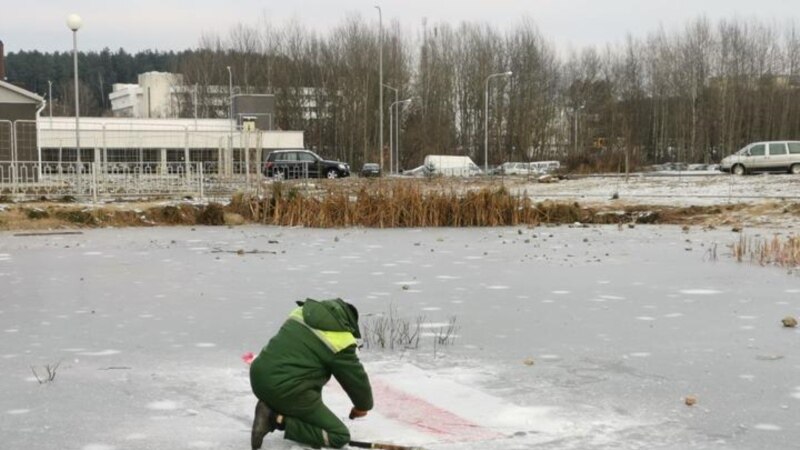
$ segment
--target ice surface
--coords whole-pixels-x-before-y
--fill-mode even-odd
[[[362,348],[361,356],[375,385],[376,407],[365,419],[345,420],[351,403],[334,381],[323,391],[326,401],[349,425],[354,439],[387,441],[445,450],[490,449],[793,448],[800,439],[800,365],[796,348],[800,331],[782,328],[780,318],[800,314],[798,279],[784,270],[736,263],[722,251],[717,261],[705,261],[701,252],[686,252],[686,238],[698,249],[714,244],[723,249],[739,237],[723,230],[682,232],[679,227],[502,229],[328,230],[247,226],[235,228],[216,227],[85,230],[82,235],[22,237],[0,232],[0,434],[3,448],[81,449],[247,448],[254,403],[242,354],[259,349],[279,327],[297,300],[307,297],[343,297],[357,304],[363,317],[388,313],[391,308],[407,319],[425,316],[425,333],[419,349],[393,352]],[[458,329],[454,345],[434,346],[435,329],[447,326],[454,315]],[[266,448],[282,450],[301,448],[270,434]],[[30,370],[42,374],[59,363],[54,381],[40,384]],[[688,394],[699,400],[692,408],[683,403]],[[239,249],[277,252],[237,255]]]

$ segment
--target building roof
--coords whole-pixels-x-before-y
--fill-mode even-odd
[[[0,95],[0,102],[5,103],[41,103],[45,101],[44,99],[36,94],[5,81],[0,80],[0,91],[6,91],[10,95]]]

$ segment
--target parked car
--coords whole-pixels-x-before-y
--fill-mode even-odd
[[[362,177],[381,177],[381,172],[380,165],[376,163],[365,163],[362,168],[360,173]]]
[[[332,179],[350,176],[350,168],[348,164],[343,162],[324,159],[312,151],[305,149],[284,149],[271,151],[264,160],[263,169],[263,174],[268,177],[281,179],[300,178],[327,178]]]
[[[433,173],[431,171],[427,166],[422,165],[412,169],[402,171],[402,175],[412,177],[425,177],[432,176]]]
[[[534,162],[506,162],[494,169],[493,173],[501,175],[539,175],[549,173],[559,169],[560,165],[559,161],[538,161]]]
[[[494,173],[500,175],[535,175],[538,173],[535,169],[530,166],[530,163],[524,162],[506,162],[494,169]]]
[[[755,172],[788,172],[794,174],[800,174],[800,141],[767,141],[749,144],[734,154],[722,159],[719,170],[739,175]]]

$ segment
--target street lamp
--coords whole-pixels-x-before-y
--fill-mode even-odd
[[[484,172],[488,175],[488,112],[489,90],[489,80],[495,77],[510,76],[513,74],[511,70],[506,72],[496,73],[490,75],[486,78],[485,85],[485,110],[484,143]]]
[[[48,79],[48,98],[49,114],[51,126],[51,130],[52,128],[52,81]]]
[[[392,167],[393,165],[393,155],[392,151],[393,147],[392,132],[393,128],[392,121],[392,117],[390,113],[390,121],[389,125],[390,131],[390,169],[389,173],[393,173]],[[382,86],[389,89],[393,90],[395,95],[395,102],[399,101],[398,100],[398,89],[388,85],[384,84]],[[383,167],[380,168],[383,170]],[[391,105],[390,108],[391,111]]]
[[[400,105],[409,103],[413,100],[410,98],[405,100],[393,102],[389,107],[390,121],[390,125],[392,122],[392,109],[396,104],[398,113],[397,118],[399,124],[399,119]],[[397,173],[399,173],[399,128],[398,126],[397,143],[398,143],[397,150],[395,154],[397,161],[396,168],[397,166]],[[391,133],[391,128],[390,131]]]
[[[80,114],[79,109],[79,93],[78,70],[77,36],[77,31],[82,27],[82,20],[80,16],[76,14],[70,14],[67,18],[66,22],[68,27],[73,33],[73,57],[74,79],[75,102],[76,142],[77,162],[81,164],[81,153],[79,127],[79,118]]]
[[[379,90],[380,106],[379,104],[380,118],[379,130],[380,138],[380,166],[382,171],[384,166],[383,161],[383,87],[383,60],[382,53],[383,41],[382,18],[382,11],[380,7],[376,5],[375,7],[378,11],[379,15]]]
[[[233,100],[232,71],[230,66],[226,66],[229,76],[229,138],[229,155],[225,157],[226,163],[226,167],[229,159],[232,165],[233,159]]]
[[[580,110],[584,109],[585,105],[582,105],[582,106],[574,108],[574,140],[575,154],[577,154],[578,148],[578,115],[580,111]]]

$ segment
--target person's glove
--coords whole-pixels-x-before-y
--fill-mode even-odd
[[[353,407],[350,412],[349,417],[352,420],[358,418],[363,417],[367,415],[367,411],[357,409],[356,407]]]

